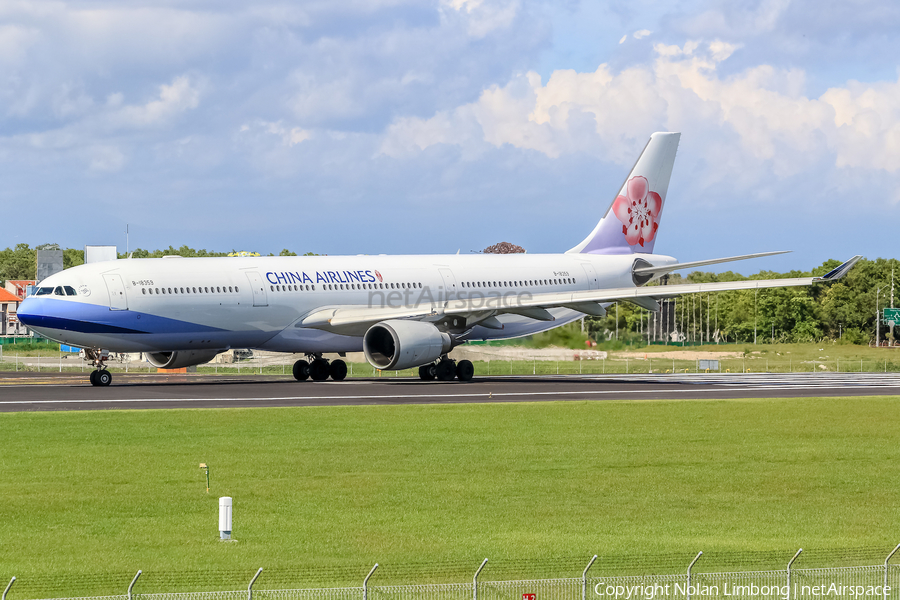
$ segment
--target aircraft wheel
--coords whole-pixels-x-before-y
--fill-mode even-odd
[[[445,381],[452,381],[456,376],[456,371],[455,364],[450,360],[441,360],[435,368],[435,373],[438,380]]]
[[[89,378],[90,382],[92,386],[97,386],[98,384],[96,378],[98,371],[94,370],[95,371],[91,371]]]
[[[419,367],[419,375],[420,379],[426,381],[435,379],[434,366],[435,365],[430,364]]]
[[[471,381],[474,375],[474,366],[471,361],[463,360],[456,365],[456,375],[459,380],[463,382]]]
[[[324,359],[315,359],[310,366],[309,373],[310,377],[315,381],[323,381],[328,378],[330,369],[328,361]]]
[[[110,386],[112,379],[111,373],[105,370],[101,370],[96,372],[97,373],[95,379],[98,386]]]
[[[346,363],[342,360],[335,360],[330,363],[329,369],[332,380],[336,381],[340,381],[344,380],[347,374],[348,370]]]
[[[309,363],[305,360],[299,360],[294,363],[292,368],[292,372],[294,377],[297,381],[304,381],[308,379],[310,375],[310,367]]]

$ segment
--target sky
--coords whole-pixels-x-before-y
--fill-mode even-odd
[[[187,245],[208,250],[340,254],[468,253],[505,240],[533,252],[563,252],[581,241],[606,211],[651,132],[680,130],[682,137],[654,250],[686,261],[774,250],[794,253],[755,261],[737,271],[808,269],[830,259],[897,257],[900,196],[900,4],[890,1],[817,0],[697,1],[359,0],[293,2],[212,0],[84,1],[0,0],[0,203],[6,215],[0,245],[57,243],[66,248],[107,243],[130,249]]]

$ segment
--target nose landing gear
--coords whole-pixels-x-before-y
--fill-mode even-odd
[[[100,349],[85,349],[85,358],[97,369],[91,372],[89,379],[92,385],[105,387],[111,385],[112,377],[105,364],[109,357],[109,351]]]
[[[344,380],[347,374],[348,370],[346,363],[342,360],[329,361],[321,356],[321,353],[307,354],[307,360],[299,360],[294,363],[292,371],[295,379],[299,381],[304,381],[307,379],[311,379],[315,381],[326,381],[330,376],[333,381],[340,381]]]

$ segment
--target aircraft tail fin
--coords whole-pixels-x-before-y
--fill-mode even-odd
[[[652,135],[614,200],[594,229],[581,243],[568,251],[569,253],[614,254],[652,253],[680,138],[680,133],[658,132]]]

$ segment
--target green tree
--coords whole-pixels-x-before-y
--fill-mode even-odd
[[[35,278],[36,268],[36,250],[31,248],[28,244],[21,243],[16,245],[13,249],[10,248],[0,251],[0,278],[5,283],[6,280],[29,280]]]

